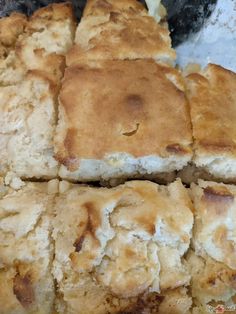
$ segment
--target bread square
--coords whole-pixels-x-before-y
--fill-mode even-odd
[[[185,288],[189,283],[190,278],[183,257],[189,246],[193,221],[193,216],[191,210],[191,204],[187,191],[179,180],[167,186],[160,186],[154,183],[146,181],[132,181],[112,189],[90,187],[70,184],[62,181],[59,188],[60,196],[55,200],[56,217],[53,222],[53,238],[55,242],[55,256],[53,272],[58,284],[57,311],[61,313],[91,314],[120,313],[137,313],[147,309],[151,313],[187,313],[192,301]],[[173,305],[178,296],[183,302],[178,305]],[[166,265],[166,254],[168,254],[168,262]]]
[[[171,47],[171,41],[166,23],[157,23],[153,17],[149,16],[146,10],[141,4],[136,1],[130,1],[98,0],[96,1],[89,1],[86,8],[83,16],[77,28],[75,39],[75,44],[69,52],[67,56],[67,64],[70,66],[82,61],[91,60],[107,60],[144,59],[151,58],[161,63],[173,65],[176,57],[175,51]]]
[[[219,303],[226,307],[232,305],[236,300],[236,236],[235,232],[236,228],[236,205],[235,201],[236,193],[236,187],[232,185],[224,185],[226,184],[199,180],[198,184],[192,184],[191,189],[192,198],[194,203],[194,223],[192,245],[194,252],[190,252],[187,260],[192,277],[191,288],[195,306],[193,313],[205,313],[211,309],[215,308]]]
[[[63,75],[65,64],[65,55],[73,43],[76,24],[73,13],[71,4],[67,3],[61,4],[53,4],[41,9],[37,10],[28,20],[22,15],[14,13],[8,18],[1,19],[0,26],[0,38],[5,44],[7,39],[11,44],[11,48],[0,62],[0,81],[1,85],[11,85],[22,80],[27,70],[40,70],[46,73],[50,79],[58,83]],[[9,27],[12,31],[4,32]]]
[[[187,95],[189,100],[191,112],[191,117],[193,129],[194,145],[194,163],[198,169],[201,178],[201,170],[203,173],[204,178],[206,178],[206,173],[213,178],[227,182],[236,182],[236,130],[235,126],[236,116],[236,93],[235,89],[236,83],[236,74],[217,65],[211,64],[204,70],[199,73],[193,73],[186,77],[187,89]]]
[[[56,122],[56,105],[57,88],[42,72],[34,71],[30,71],[22,82],[15,85],[0,87],[0,96],[1,100],[0,107],[0,175],[9,177],[16,176],[23,178],[35,178],[48,179],[56,177],[58,172],[57,162],[53,157],[53,139]]]
[[[170,173],[185,166],[191,158],[191,128],[187,105],[183,90],[182,78],[177,70],[159,65],[151,60],[139,60],[135,61],[108,61],[85,64],[67,68],[59,98],[59,121],[55,141],[55,156],[63,165],[60,170],[60,176],[67,179],[83,181],[107,179],[123,177],[125,178],[151,174]]]
[[[54,283],[51,270],[53,255],[53,245],[51,239],[51,217],[53,213],[53,199],[58,190],[58,182],[55,180],[47,183],[23,183],[21,188],[14,190],[5,186],[1,183],[0,186],[0,310],[1,314],[27,314],[31,313],[46,314],[51,314],[53,309],[54,297]]]

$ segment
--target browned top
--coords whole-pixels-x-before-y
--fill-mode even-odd
[[[93,67],[79,66],[71,67],[67,69],[60,96],[60,112],[61,116],[56,139],[57,158],[69,168],[75,164],[76,159],[85,158],[101,159],[107,154],[119,152],[125,152],[136,157],[155,155],[166,157],[172,155],[182,156],[190,153],[191,133],[189,117],[185,97],[182,88],[182,82],[179,73],[174,69],[160,66],[150,60],[142,60],[138,61],[109,61]]]
[[[35,300],[34,292],[33,287],[31,280],[30,274],[25,274],[27,275],[22,276],[19,274],[17,274],[14,279],[13,286],[13,291],[16,297],[23,307],[28,308]]]
[[[51,20],[62,20],[67,18],[72,19],[74,18],[73,9],[72,4],[69,2],[65,2],[67,3],[54,3],[40,9],[34,12],[35,13],[31,16],[30,21],[40,18],[40,19]]]
[[[10,49],[13,49],[17,40],[19,35],[23,32],[27,22],[26,16],[22,14],[18,13],[12,13],[9,17],[1,18],[0,21],[0,59],[2,58],[6,58]]]
[[[197,154],[234,155],[236,154],[236,128],[235,124],[236,118],[236,74],[217,65],[210,64],[202,74],[195,73],[191,74],[187,77],[188,95],[190,101],[192,122],[193,126],[193,132]]]
[[[151,16],[131,15],[131,14],[111,12],[110,14],[103,16],[88,16],[83,18],[77,29],[75,41],[75,45],[68,54],[67,61],[68,65],[77,64],[79,60],[118,59],[127,59],[150,58],[156,59],[171,63],[175,58],[175,53],[173,49],[171,49],[171,42],[168,29],[156,23],[156,21]]]
[[[124,12],[135,13],[146,13],[146,10],[143,5],[139,2],[135,0],[118,0],[120,1],[114,0],[88,0],[85,9],[83,13],[83,16],[93,15],[94,16],[107,14],[111,12],[116,12],[120,13]]]

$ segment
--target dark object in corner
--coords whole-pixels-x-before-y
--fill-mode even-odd
[[[173,0],[161,0],[167,9],[168,15],[168,20],[170,32],[171,32],[172,44],[175,47],[186,40],[192,34],[198,32],[202,28],[205,21],[211,14],[213,11],[218,0],[181,0],[177,1]]]

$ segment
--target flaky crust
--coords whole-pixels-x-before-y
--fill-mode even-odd
[[[82,18],[76,32],[75,44],[67,56],[67,65],[77,64],[80,60],[111,60],[118,59],[122,60],[127,59],[133,59],[152,58],[160,62],[173,64],[175,57],[175,53],[171,46],[171,42],[168,29],[156,23],[156,21],[151,16],[145,15],[142,16],[137,14],[131,15],[127,13],[120,14],[122,13],[110,12],[112,13],[102,16],[89,16]]]
[[[157,313],[157,306],[160,302],[159,295],[163,285],[165,290],[172,290],[188,284],[189,278],[186,268],[184,277],[183,274],[182,256],[188,248],[190,240],[193,218],[189,205],[190,201],[187,192],[178,180],[167,187],[163,187],[147,181],[133,181],[113,189],[98,189],[72,185],[64,182],[60,183],[61,195],[56,202],[56,216],[53,234],[56,246],[56,254],[54,264],[54,274],[59,284],[58,306],[64,307],[65,313],[95,313],[114,313],[137,306],[138,298],[142,298],[144,293],[148,294],[153,291],[153,301],[155,306],[150,313]],[[171,281],[166,281],[164,262],[159,254],[159,250],[164,250],[169,247],[169,258],[177,261],[176,271],[172,273]],[[147,302],[146,305],[149,309],[152,304]],[[178,215],[175,214],[178,207]]]
[[[60,95],[60,118],[56,138],[56,156],[58,160],[72,170],[78,169],[80,158],[101,159],[112,153],[123,152],[136,157],[151,155],[155,155],[163,157],[172,156],[191,156],[191,133],[190,122],[181,78],[178,72],[172,68],[162,67],[150,60],[142,60],[138,61],[110,61],[98,64],[94,64],[90,67],[84,65],[67,68]]]
[[[110,14],[110,12],[120,13],[139,14],[147,14],[147,12],[145,8],[142,4],[135,0],[123,0],[119,1],[113,0],[88,0],[86,4],[86,6],[83,13],[83,17],[86,16],[92,15],[93,16],[99,16],[103,15]]]
[[[236,83],[236,74],[217,65],[209,64],[205,70],[199,73],[193,73],[186,77],[187,89],[187,95],[189,99],[191,110],[191,116],[193,128],[193,134],[195,142],[196,158],[212,156],[223,156],[235,158],[236,154],[236,129],[235,125],[236,117],[236,91],[235,87]]]

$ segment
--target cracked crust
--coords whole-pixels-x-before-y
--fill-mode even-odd
[[[58,189],[58,182],[55,180],[48,183],[26,183],[17,191],[7,187],[1,186],[0,209],[0,302],[1,314],[30,314],[28,313],[48,314],[52,313],[52,309],[54,298],[54,285],[51,273],[52,256],[51,229],[51,220],[53,201],[54,196]]]
[[[236,130],[235,126],[236,112],[236,94],[235,90],[236,80],[236,74],[217,65],[209,64],[205,70],[199,73],[193,73],[187,76],[186,80],[187,86],[187,97],[188,95],[191,111],[191,117],[193,128],[193,132],[195,152],[194,161],[197,167],[202,168],[215,177],[224,180],[236,181],[236,163],[235,159],[236,153]]]
[[[182,167],[180,164],[188,161],[191,157],[191,130],[189,116],[180,73],[174,69],[161,66],[150,60],[140,60],[138,61],[110,61],[87,65],[80,65],[67,68],[60,95],[59,122],[55,142],[56,158],[71,171],[79,170],[81,159],[104,160],[112,155],[126,154],[132,159],[148,156],[153,156],[159,158],[173,158],[172,170],[165,164],[162,169],[158,162],[159,169],[155,168],[150,172],[169,172]],[[126,161],[120,160],[121,168],[126,166]],[[119,163],[119,155],[117,156],[117,167]],[[168,118],[168,124],[165,123]]]
[[[128,312],[128,308],[134,309],[144,301],[144,295],[151,298],[156,296],[155,307],[147,302],[145,306],[150,309],[150,313],[155,313],[161,302],[159,297],[161,289],[173,291],[189,283],[189,275],[181,260],[189,245],[193,220],[192,213],[188,206],[190,201],[187,192],[178,180],[167,187],[162,187],[147,181],[134,181],[113,189],[102,188],[98,189],[60,183],[61,194],[56,203],[56,217],[54,221],[53,237],[56,245],[56,254],[54,264],[54,275],[58,282],[59,290],[57,305],[59,313],[88,313],[107,313]],[[169,263],[176,269],[171,278],[164,273],[168,271],[164,266],[166,253],[170,259]],[[174,215],[178,207],[178,216]]]

